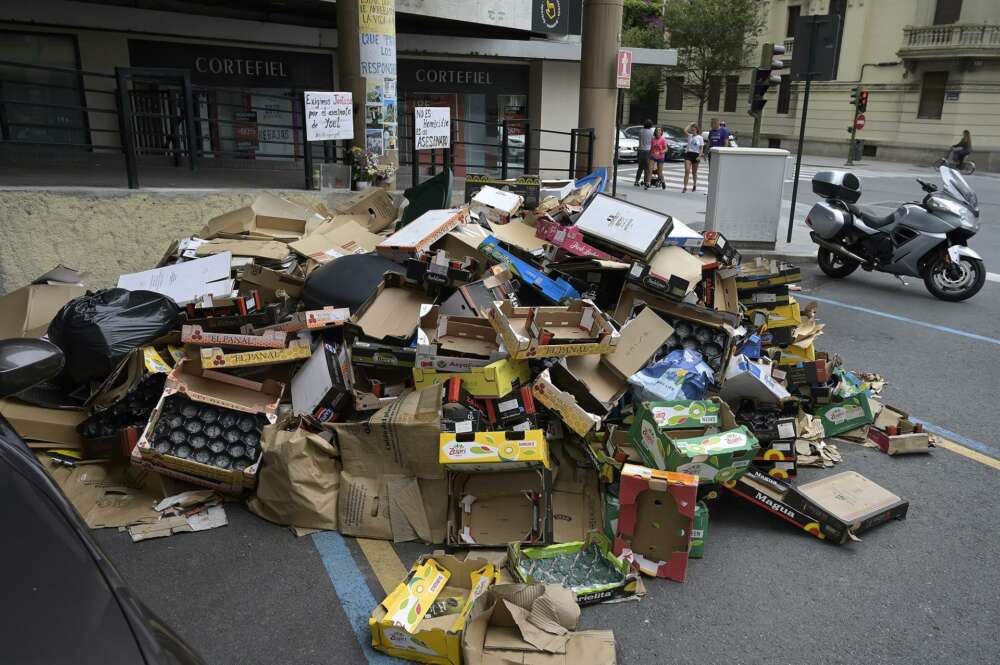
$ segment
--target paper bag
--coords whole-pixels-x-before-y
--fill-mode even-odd
[[[300,428],[290,431],[272,425],[266,427],[261,438],[262,457],[256,494],[248,500],[248,508],[260,517],[275,523],[299,528],[337,530],[338,498],[340,486],[340,460],[336,446],[319,435],[310,433]]]

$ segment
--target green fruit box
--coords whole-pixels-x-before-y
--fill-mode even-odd
[[[727,404],[718,397],[706,400],[649,401],[639,404],[629,435],[631,444],[646,466],[663,470],[673,470],[666,464],[674,441],[732,429],[737,426],[735,418]]]
[[[691,542],[688,554],[689,558],[702,558],[704,554],[705,540],[707,536],[709,523],[709,510],[707,504],[702,501],[697,501],[694,517],[694,522],[691,534]]]
[[[666,460],[667,469],[698,476],[700,484],[723,483],[734,480],[746,472],[752,460],[760,450],[758,441],[746,427],[741,426],[727,431],[686,439],[672,440],[669,454]]]
[[[817,408],[815,413],[820,419],[826,436],[833,436],[873,423],[874,416],[867,396],[862,393],[840,401]]]

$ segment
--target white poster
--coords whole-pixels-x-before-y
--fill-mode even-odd
[[[414,111],[415,119],[415,130],[416,150],[422,150],[449,148],[451,132],[450,121],[450,107],[416,107]]]
[[[306,91],[304,95],[306,115],[306,135],[308,141],[354,139],[353,112],[353,101],[351,92],[328,92]]]

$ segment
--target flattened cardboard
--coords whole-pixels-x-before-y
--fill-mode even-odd
[[[198,235],[206,239],[212,239],[221,234],[237,234],[255,236],[272,237],[286,242],[297,239],[304,235],[308,224],[322,222],[322,216],[306,207],[268,193],[264,193],[258,196],[251,205],[211,218]]]
[[[0,339],[23,337],[40,337],[46,334],[51,321],[62,307],[71,300],[86,294],[86,288],[80,285],[70,284],[36,284],[26,286],[0,297]]]
[[[338,216],[345,215],[350,216],[359,223],[363,220],[363,225],[370,232],[377,233],[389,227],[399,217],[399,209],[394,205],[392,196],[386,189],[379,187],[370,187],[363,191],[352,195],[338,203],[336,209]]]
[[[321,264],[326,263],[340,257],[352,254],[364,254],[374,251],[376,246],[382,241],[382,237],[371,233],[354,221],[346,221],[336,228],[312,233],[297,241],[291,243],[287,246],[300,255]]]
[[[205,294],[213,293],[213,283],[229,279],[231,274],[232,254],[222,252],[212,256],[145,271],[120,275],[117,284],[118,288],[130,290],[148,290],[163,294],[174,300],[179,306],[193,302]]]
[[[390,258],[403,259],[415,253],[428,250],[431,245],[462,223],[466,221],[467,209],[454,209],[432,210],[425,213],[404,227],[381,242],[376,248],[377,252]]]
[[[509,542],[521,542],[528,545],[551,544],[553,536],[553,519],[551,502],[552,488],[552,474],[548,469],[540,468],[500,472],[478,472],[470,473],[448,470],[448,495],[447,542],[449,546],[473,548],[490,547],[506,547]]]
[[[0,413],[32,448],[82,448],[83,441],[76,428],[88,417],[86,411],[78,409],[52,409],[26,404],[11,398],[0,399]]]
[[[219,239],[203,242],[196,251],[196,256],[203,257],[227,253],[235,257],[249,257],[275,261],[281,261],[289,255],[288,247],[285,243],[273,240]]]
[[[686,281],[688,285],[686,293],[690,293],[702,278],[702,263],[699,259],[680,247],[674,246],[668,246],[661,249],[649,260],[650,271],[669,281],[671,277],[676,277]]]
[[[602,356],[601,361],[626,380],[645,366],[660,347],[664,345],[673,333],[673,328],[651,310],[645,309],[622,328],[619,341],[612,352]]]
[[[545,246],[545,241],[541,238],[537,237],[535,228],[522,221],[515,219],[506,224],[494,223],[490,225],[494,237],[507,244],[522,250],[530,255],[540,251]]]
[[[845,471],[794,487],[787,497],[789,505],[811,515],[821,522],[835,521],[846,525],[849,532],[855,535],[894,518],[904,517],[909,503],[853,470]]]
[[[290,297],[297,298],[301,297],[304,287],[304,280],[287,273],[277,271],[251,263],[240,272],[241,287],[246,284],[255,286],[267,302],[273,302],[277,297],[278,291],[283,291]]]
[[[433,297],[420,290],[408,285],[400,276],[394,273],[387,273],[383,281],[369,299],[356,310],[351,322],[367,337],[389,344],[406,346],[416,330],[422,305],[433,304]]]

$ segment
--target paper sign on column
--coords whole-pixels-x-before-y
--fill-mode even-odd
[[[219,295],[220,285],[211,283],[230,279],[232,255],[229,251],[207,257],[141,272],[121,275],[117,284],[118,288],[130,290],[144,290],[156,292],[168,296],[179,305],[187,304],[206,294]]]
[[[354,139],[352,92],[305,91],[304,96],[306,119],[306,132],[308,141]]]
[[[416,146],[416,150],[439,149],[450,148],[450,138],[451,134],[450,121],[450,107],[417,107],[414,109]]]

